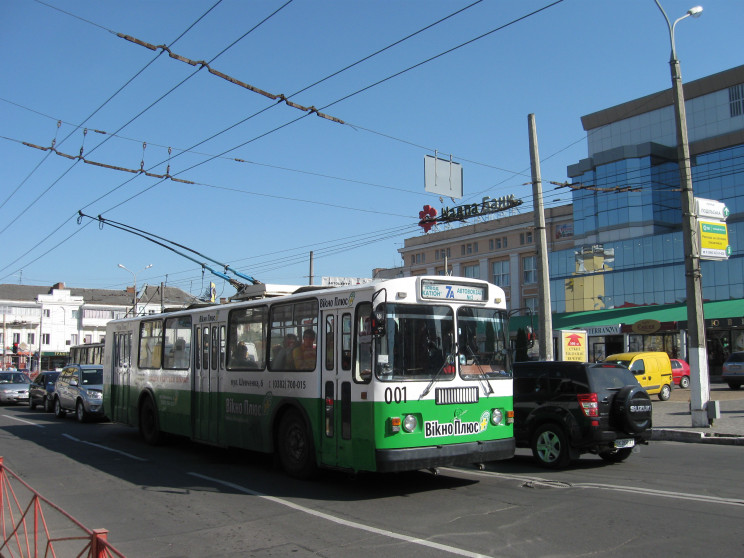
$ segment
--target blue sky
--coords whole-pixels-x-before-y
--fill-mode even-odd
[[[124,288],[133,278],[118,263],[137,273],[138,286],[166,281],[198,296],[213,279],[221,296],[233,295],[234,289],[190,260],[136,236],[76,216],[78,210],[170,239],[267,283],[308,284],[309,252],[313,251],[315,283],[323,276],[370,277],[372,268],[399,266],[403,238],[422,234],[416,225],[422,205],[454,205],[424,191],[424,157],[435,153],[463,164],[465,201],[513,194],[531,208],[527,118],[535,113],[546,206],[570,202],[564,189],[554,192],[548,181],[566,181],[566,167],[586,157],[586,136],[579,117],[670,87],[668,30],[653,0],[574,0],[466,1],[176,0],[6,0],[0,3],[0,50],[5,54],[0,85],[0,282],[47,285],[61,281],[73,287]],[[741,31],[744,1],[708,0],[701,18],[682,21],[676,28],[676,44],[685,82],[742,64]],[[172,53],[209,63],[211,68],[240,81],[340,119],[343,124],[289,107],[180,61],[119,37],[117,32],[154,45],[168,45]],[[24,145],[52,146],[60,152],[110,166],[171,175],[187,183],[101,167]],[[671,19],[681,16],[694,2],[662,0]],[[405,38],[460,10],[464,11],[416,35]]]

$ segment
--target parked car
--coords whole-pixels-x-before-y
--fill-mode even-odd
[[[603,361],[628,368],[636,377],[641,386],[651,395],[657,394],[660,400],[667,401],[671,396],[671,392],[674,385],[670,358],[666,352],[632,352],[610,355]]]
[[[0,403],[27,403],[29,398],[29,389],[30,379],[26,374],[18,371],[2,371],[0,374]]]
[[[517,447],[530,447],[537,462],[544,467],[553,468],[564,467],[583,453],[595,453],[607,462],[618,463],[628,458],[635,446],[647,443],[651,436],[652,408],[650,397],[627,368],[617,365],[604,363],[558,362],[530,362],[514,362],[514,409],[515,413],[514,434]]]
[[[74,411],[78,422],[84,422],[93,416],[104,417],[103,404],[103,365],[71,364],[63,369],[55,384],[53,399],[55,416],[62,419],[68,411]]]
[[[42,405],[45,412],[51,412],[53,409],[53,395],[56,381],[61,372],[54,371],[47,371],[37,375],[30,385],[29,390],[29,406],[31,410],[35,409],[37,405]]]
[[[679,359],[670,359],[674,384],[679,386],[685,389],[689,387],[690,381],[690,369],[688,364],[686,361]]]
[[[721,378],[723,382],[727,383],[730,389],[740,389],[744,381],[744,352],[732,352],[724,362],[722,366],[722,371]]]

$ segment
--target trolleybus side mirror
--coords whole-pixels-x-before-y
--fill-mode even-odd
[[[384,308],[377,310],[373,311],[370,318],[372,335],[380,337],[385,335],[386,331],[385,326],[385,312]]]

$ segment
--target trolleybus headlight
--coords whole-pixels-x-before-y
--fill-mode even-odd
[[[493,409],[492,413],[491,414],[491,421],[493,425],[500,425],[503,418],[503,415],[500,409]]]
[[[417,419],[415,415],[406,415],[403,422],[403,428],[406,432],[411,433],[416,429],[417,425]]]

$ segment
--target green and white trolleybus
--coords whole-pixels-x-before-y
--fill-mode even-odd
[[[361,285],[328,288],[251,285],[247,300],[109,322],[106,330],[104,358],[104,406],[110,419],[137,427],[146,443],[157,444],[164,434],[182,435],[207,444],[275,453],[286,472],[297,477],[308,477],[318,467],[357,471],[387,472],[470,464],[508,458],[514,455],[512,382],[505,297],[499,286],[468,278],[424,276],[375,281]]]

